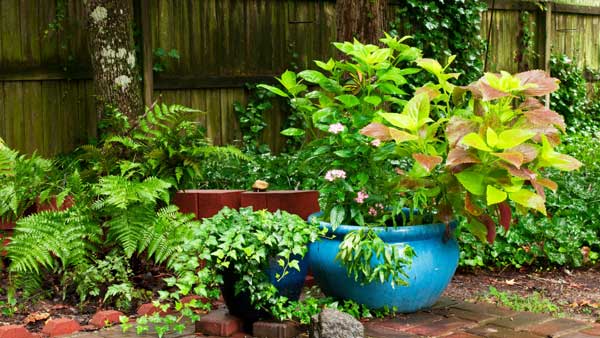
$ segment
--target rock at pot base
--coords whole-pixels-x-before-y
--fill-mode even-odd
[[[364,328],[361,322],[360,322],[350,315],[333,309],[325,309],[320,313],[312,317],[309,338],[364,338]]]

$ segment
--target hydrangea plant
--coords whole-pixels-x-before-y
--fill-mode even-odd
[[[462,87],[451,83],[461,74],[445,72],[455,57],[450,57],[444,66],[435,60],[422,57],[420,50],[405,44],[408,37],[398,38],[387,36],[380,40],[384,47],[353,42],[335,43],[335,47],[345,55],[341,60],[315,61],[320,70],[306,70],[296,74],[287,70],[279,80],[284,89],[262,85],[276,94],[290,99],[291,105],[305,116],[307,129],[284,130],[284,134],[299,137],[304,136],[311,140],[305,151],[310,152],[314,167],[320,168],[322,205],[325,217],[335,227],[341,224],[352,224],[369,226],[394,225],[403,208],[412,209],[410,224],[420,224],[424,219],[412,215],[432,216],[434,222],[447,223],[460,216],[466,216],[468,229],[484,240],[494,241],[497,223],[508,229],[515,209],[520,212],[536,211],[546,216],[545,201],[546,189],[556,190],[556,184],[544,176],[544,169],[550,167],[562,170],[576,170],[581,164],[576,159],[555,150],[565,126],[562,116],[545,107],[537,98],[558,89],[558,81],[538,69],[513,75],[505,72],[498,74],[488,73],[471,85]],[[342,241],[339,258],[351,270],[357,259],[356,251],[363,243],[355,240],[354,246]],[[423,71],[431,73],[436,80],[415,89],[413,74]],[[391,268],[379,278],[382,282],[390,277],[400,283],[401,272],[392,270],[394,259],[384,258],[384,264]],[[373,273],[367,266],[370,261],[365,253],[358,276],[372,281]],[[373,235],[365,232],[360,237],[374,246]]]

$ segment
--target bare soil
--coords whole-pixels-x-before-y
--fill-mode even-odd
[[[576,270],[560,269],[542,272],[509,270],[499,271],[480,270],[468,271],[458,271],[444,295],[457,300],[462,300],[470,302],[487,302],[494,303],[496,300],[488,295],[491,286],[495,287],[498,291],[516,294],[526,297],[532,295],[536,292],[559,307],[561,315],[573,318],[600,322],[600,265],[593,268]]]

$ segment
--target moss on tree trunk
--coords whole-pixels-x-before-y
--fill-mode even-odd
[[[131,0],[88,0],[85,2],[89,34],[89,44],[94,75],[95,92],[99,117],[107,104],[117,108],[131,120],[143,112],[143,103],[141,93],[141,85],[139,79],[139,70],[134,49],[133,26],[133,4]]]

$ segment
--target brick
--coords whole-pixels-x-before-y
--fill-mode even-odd
[[[151,303],[146,303],[141,305],[138,309],[136,313],[140,316],[144,316],[145,315],[149,316],[153,314],[158,312],[160,316],[165,316],[170,313],[169,311],[165,312],[165,311],[160,310],[160,308],[156,307]]]
[[[122,312],[113,310],[106,310],[104,311],[99,311],[94,315],[90,321],[90,324],[100,328],[106,327],[107,323],[110,325],[117,323],[120,323],[119,317],[124,315]]]
[[[231,338],[253,338],[253,336],[249,334],[242,332],[237,332],[232,335]]]
[[[553,318],[545,314],[532,313],[528,312],[522,312],[510,317],[499,318],[488,323],[492,325],[503,327],[511,329],[518,330],[522,329],[526,327],[536,325],[548,321]]]
[[[253,324],[253,335],[258,338],[292,338],[297,336],[300,332],[298,325],[292,322],[286,321],[287,322],[264,321],[258,321]]]
[[[562,319],[555,319],[539,324],[531,325],[526,327],[526,330],[542,336],[553,337],[558,337],[568,333],[570,333],[584,329],[590,327],[587,323],[579,321],[561,318]]]
[[[560,337],[563,338],[595,338],[599,336],[586,334],[582,332],[574,332],[576,333],[570,333]]]
[[[202,297],[195,295],[189,295],[180,299],[180,301],[182,304],[186,304],[191,302],[193,300],[200,302],[206,301],[206,299],[203,300]]]
[[[446,338],[479,338],[482,336],[477,336],[469,333],[463,332],[457,332],[443,337]]]
[[[368,322],[375,327],[382,327],[402,332],[411,327],[430,323],[441,320],[443,317],[429,313],[423,312],[418,312],[413,314],[407,315],[398,315],[392,318],[381,320],[375,320]]]
[[[480,336],[492,338],[540,338],[540,336],[534,334],[529,332],[524,332],[516,331],[506,328],[497,326],[489,325],[481,326],[465,330],[468,332],[475,335]]]
[[[228,337],[240,331],[243,325],[242,321],[238,318],[229,314],[226,309],[217,309],[206,315],[202,316],[198,322],[196,322],[196,332],[208,335],[223,336]]]
[[[372,338],[415,338],[419,336],[412,334],[395,330],[389,328],[372,325],[371,326],[372,322],[368,322],[364,325],[365,331],[365,337]]]
[[[63,335],[70,334],[77,332],[81,330],[80,324],[76,321],[72,319],[68,318],[60,318],[58,319],[54,319],[47,321],[43,329],[42,328],[42,333],[43,333],[51,337],[55,337]]]
[[[241,194],[244,190],[195,190],[198,195],[197,199],[198,207],[198,218],[208,218],[213,216],[226,206],[233,209],[239,209],[241,205]]]
[[[582,332],[582,333],[593,336],[600,336],[600,324],[592,324],[592,327],[588,329],[580,331]]]
[[[436,303],[430,308],[432,309],[436,309],[445,308],[459,304],[457,303],[459,302],[455,300],[447,297],[440,297]]]
[[[193,213],[197,219],[198,211],[198,203],[197,198],[198,200],[197,194],[193,191],[187,190],[182,191],[177,191],[173,197],[172,203],[176,205],[182,213]]]
[[[482,312],[474,312],[466,311],[455,308],[438,308],[440,309],[435,309],[431,312],[446,317],[454,317],[463,319],[471,321],[482,324],[482,323],[486,323],[495,319],[499,316]]]
[[[407,332],[419,335],[428,336],[441,336],[449,334],[463,328],[470,327],[476,325],[472,322],[463,320],[455,318],[445,318],[445,319],[408,328],[406,331]]]
[[[34,338],[33,334],[28,331],[24,326],[16,325],[8,325],[4,326],[0,326],[0,338]]]
[[[504,316],[510,316],[515,314],[516,312],[511,310],[507,308],[501,307],[492,304],[480,303],[476,303],[460,302],[450,307],[462,310],[467,311],[479,313],[484,313],[499,316],[499,317]]]

